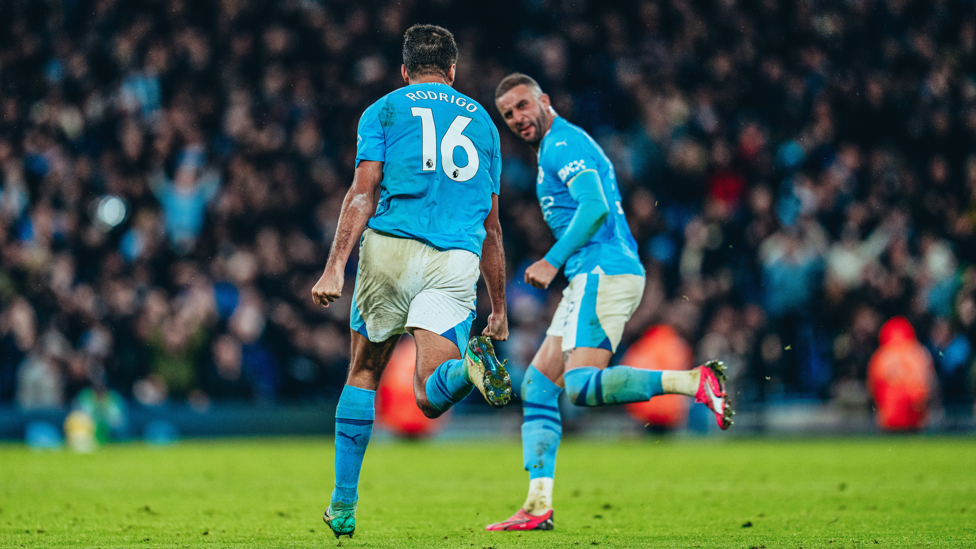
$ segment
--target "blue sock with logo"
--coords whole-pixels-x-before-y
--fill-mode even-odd
[[[375,391],[367,390],[349,385],[345,385],[340,397],[336,411],[335,456],[335,486],[331,499],[333,507],[344,508],[354,507],[358,500],[358,483],[364,454],[369,441],[374,420],[374,409]]]
[[[443,412],[464,398],[471,392],[473,385],[468,378],[467,369],[463,358],[447,360],[435,369],[426,382],[425,389],[428,403],[438,411]]]
[[[559,395],[563,390],[534,367],[530,365],[525,374],[521,388],[521,395],[524,417],[521,429],[522,437],[524,465],[529,474],[530,479],[543,478],[554,478],[557,451],[561,440],[562,429],[558,403]]]
[[[646,401],[654,396],[664,394],[661,371],[647,370],[623,366],[614,366],[602,370],[594,367],[577,368],[566,372],[564,378],[567,395],[576,406],[598,406],[606,404],[621,404]]]

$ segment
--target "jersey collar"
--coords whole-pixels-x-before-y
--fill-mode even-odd
[[[537,159],[541,157],[541,153],[543,148],[543,143],[545,140],[555,127],[557,123],[561,123],[562,117],[557,114],[554,117],[549,129],[544,135],[540,142],[540,146],[537,152]]]

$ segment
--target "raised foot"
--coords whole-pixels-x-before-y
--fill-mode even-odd
[[[553,510],[550,509],[546,514],[538,516],[526,513],[523,509],[521,509],[507,520],[486,526],[486,531],[517,531],[540,530],[546,531],[554,529]]]
[[[470,339],[465,355],[465,362],[468,369],[469,378],[490,405],[496,408],[502,408],[510,402],[512,393],[510,377],[504,366],[507,361],[500,363],[495,355],[490,338],[486,336],[477,336]]]
[[[703,403],[716,414],[717,423],[722,430],[726,430],[733,425],[734,412],[725,389],[725,383],[727,379],[725,371],[725,365],[720,361],[712,360],[699,367],[700,375],[699,387],[696,394],[696,402]]]
[[[337,539],[342,535],[346,535],[352,539],[356,527],[355,518],[355,509],[349,510],[337,510],[333,511],[331,505],[325,512],[323,516],[323,520],[330,528]]]

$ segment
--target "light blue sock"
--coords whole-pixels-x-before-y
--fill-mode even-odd
[[[374,409],[375,391],[345,385],[340,397],[336,411],[335,460],[335,486],[331,500],[334,508],[347,508],[355,505],[358,500],[358,483],[364,454],[370,438],[374,419]]]
[[[640,369],[624,366],[614,366],[601,370],[594,367],[577,368],[567,372],[564,377],[567,394],[572,402],[578,406],[598,406],[606,404],[622,404],[647,401],[654,396],[664,394],[662,384],[662,371]]]
[[[428,403],[439,412],[445,411],[468,395],[474,386],[467,377],[467,370],[463,359],[453,359],[446,361],[436,368],[427,380],[425,388]]]
[[[558,407],[558,398],[562,390],[534,367],[530,365],[525,374],[521,388],[521,394],[524,416],[521,432],[522,436],[524,465],[531,479],[542,478],[554,478],[556,456],[562,433],[561,419]]]

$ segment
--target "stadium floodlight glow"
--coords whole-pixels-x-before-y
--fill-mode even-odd
[[[108,231],[120,224],[127,217],[128,209],[125,200],[117,196],[110,195],[101,198],[98,202],[96,209],[96,218]]]

